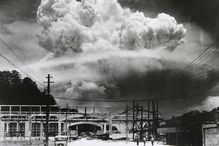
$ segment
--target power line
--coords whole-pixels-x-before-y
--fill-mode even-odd
[[[33,75],[37,78],[38,78],[39,81],[40,79],[40,77],[33,72],[32,69],[30,69],[26,63],[16,54],[13,50],[4,40],[0,38],[0,40],[9,50],[25,67],[26,65],[26,69],[27,67],[29,71],[32,72]],[[41,83],[43,82],[41,81],[40,81]]]
[[[205,49],[195,58],[194,58],[192,62],[187,65],[183,68],[186,72],[188,72],[192,70],[197,70],[199,68],[198,65],[198,64],[209,56],[213,53],[214,50],[215,52],[215,46],[217,45],[217,41],[212,42],[206,49]],[[199,77],[197,78],[200,78],[204,75],[202,74],[201,74],[197,76]],[[211,48],[214,47],[213,49]]]
[[[206,49],[201,52],[201,54],[200,54],[189,64],[185,67],[183,68],[186,69],[192,68],[192,65],[193,67],[196,63],[197,62],[201,59],[199,58],[203,58],[201,57],[205,56],[206,52],[210,49],[212,49],[210,48],[216,44],[216,41],[214,42],[207,47]]]
[[[45,85],[35,79],[22,70],[21,68],[16,65],[11,61],[9,61],[11,60],[6,57],[1,53],[0,52],[0,56],[13,66],[19,70],[28,77],[31,78],[40,84],[44,86],[45,86]]]
[[[183,68],[185,71],[186,72],[188,72],[194,69],[196,69],[197,71],[198,67],[197,65],[206,58],[211,55],[211,54],[215,49],[215,48],[209,52],[209,50],[213,47],[217,45],[217,42],[215,41],[213,42],[205,49],[195,58],[194,58],[192,62],[187,65]],[[199,73],[198,78],[200,78],[204,75],[202,74],[200,74]],[[177,74],[174,78],[180,77],[179,76],[179,74]],[[214,73],[209,73],[212,74]]]
[[[197,63],[195,64],[193,68],[188,69],[188,71],[195,70],[197,70],[199,68],[198,65],[200,63],[206,59],[208,57],[214,52],[215,48],[214,48],[210,50],[205,54],[205,55],[201,57]]]
[[[191,70],[192,67],[200,61],[201,58],[202,60],[203,56],[207,55],[206,54],[209,50],[210,49],[218,43],[215,41],[214,42],[210,44],[207,48],[202,51],[201,54],[198,55],[191,63],[184,67],[184,69],[189,70],[187,71]]]

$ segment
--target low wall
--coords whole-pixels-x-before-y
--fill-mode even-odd
[[[219,146],[219,127],[217,126],[215,127],[209,127],[203,128],[203,146]]]

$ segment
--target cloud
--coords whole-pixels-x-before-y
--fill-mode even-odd
[[[44,27],[43,33],[39,37],[41,46],[54,53],[57,55],[70,51],[75,53],[95,50],[122,49],[130,50],[155,48],[163,45],[172,50],[183,41],[183,38],[186,31],[183,27],[183,25],[178,24],[174,18],[166,14],[161,13],[154,19],[145,17],[143,13],[139,12],[132,13],[129,9],[124,9],[115,1],[97,1],[89,0],[80,2],[74,1],[57,1],[50,0],[48,1],[42,1],[42,2],[38,10],[38,23]]]
[[[45,56],[48,52],[42,48],[38,45],[38,41],[36,35],[41,30],[40,26],[36,22],[36,14],[37,10],[40,0],[33,1],[25,0],[20,1],[14,0],[1,0],[0,3],[0,38],[5,41],[12,50],[11,52],[1,41],[0,47],[1,45],[0,52],[10,60],[17,66],[29,74],[33,74],[26,68],[30,63],[35,61]],[[0,70],[9,70],[18,68],[5,61],[4,59],[0,58],[1,60],[1,65]],[[12,51],[26,64],[25,66],[18,58],[13,55]]]
[[[210,34],[206,31],[202,29],[197,21],[189,21],[184,16],[179,7],[171,6],[167,3],[161,0],[147,1],[138,0],[133,3],[132,0],[126,1],[124,7],[131,7],[131,10],[120,6],[116,1],[88,0],[80,2],[74,0],[70,1],[58,0],[60,1],[49,0],[35,1],[23,0],[22,2],[14,0],[4,0],[0,2],[0,35],[28,65],[36,74],[43,77],[49,73],[53,75],[55,83],[53,92],[55,96],[65,96],[71,98],[92,98],[96,97],[107,98],[119,98],[136,97],[147,98],[151,97],[170,98],[164,105],[167,111],[170,104],[180,110],[186,106],[188,107],[196,103],[201,103],[209,95],[211,95],[211,88],[217,90],[217,77],[211,77],[212,71],[211,67],[202,69],[203,64],[208,64],[208,66],[218,66],[218,55],[214,54],[204,59],[196,65],[197,69],[189,72],[182,69],[203,51],[213,40]],[[4,51],[3,53],[9,57],[21,67],[28,72],[27,67],[20,64],[18,60],[12,56],[10,52]],[[7,69],[7,63],[1,63],[1,69]],[[37,20],[39,24],[36,23],[36,11],[40,5]],[[175,102],[179,98],[181,103]],[[145,13],[139,12],[137,10],[143,11]],[[182,24],[176,23],[176,20]],[[185,34],[185,27],[187,31]]]
[[[140,9],[144,11],[147,11],[147,14],[153,15],[160,12],[164,12],[173,15],[179,20],[186,23],[189,22],[194,23],[205,30],[209,32],[216,39],[218,39],[219,31],[218,26],[217,28],[219,21],[219,14],[218,10],[219,2],[216,0],[209,1],[203,0],[173,0],[175,1],[169,0],[119,0],[119,2],[123,5],[127,7],[131,7],[138,10]]]
[[[197,104],[193,103],[195,104],[186,108],[188,109],[185,110],[189,111],[193,110],[206,111],[210,111],[215,108],[218,108],[219,101],[219,97],[217,96],[210,96],[208,97],[202,101],[202,102],[198,104],[196,103]]]
[[[26,0],[19,1],[15,0],[1,0],[0,3],[0,23],[3,24],[8,24],[18,20],[22,20],[20,21],[34,19],[36,16],[36,11],[40,2],[40,0],[36,0],[32,1]]]
[[[91,98],[95,96],[105,98],[126,98],[130,96],[138,98],[142,97],[146,98],[171,98],[169,99],[184,98],[204,98],[208,93],[217,83],[218,79],[210,75],[211,69],[207,68],[203,70],[201,66],[194,72],[188,72],[183,70],[183,65],[190,61],[191,56],[186,59],[184,55],[180,55],[186,48],[189,52],[188,46],[199,47],[198,42],[193,44],[193,39],[198,41],[200,39],[190,35],[192,38],[186,37],[187,45],[183,47],[183,41],[186,30],[182,24],[177,24],[175,18],[163,13],[154,18],[145,17],[143,13],[139,12],[132,12],[128,9],[122,8],[117,1],[88,0],[80,2],[76,1],[59,1],[50,0],[46,1],[42,1],[38,11],[38,22],[44,28],[41,34],[39,35],[40,45],[52,53],[43,59],[40,64],[35,64],[35,68],[38,68],[42,72],[49,72],[60,78],[56,81],[59,85],[55,87],[58,94],[63,94],[70,98]],[[206,41],[200,40],[203,46],[208,44],[211,39],[207,37]],[[196,77],[197,73],[205,74],[200,78]],[[187,27],[191,29],[197,27],[187,24]],[[165,55],[172,57],[166,59]]]

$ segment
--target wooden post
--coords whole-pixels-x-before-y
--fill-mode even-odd
[[[48,143],[49,137],[49,120],[50,108],[49,104],[50,106],[49,100],[47,101],[46,112],[46,123],[45,138],[45,146],[48,146],[49,141]],[[47,82],[43,82],[46,83],[47,83],[47,94],[48,100],[51,96],[50,91],[50,84],[53,83],[55,83],[50,80],[52,78],[54,78],[50,76],[50,74],[47,75],[49,76],[45,77],[47,78]]]
[[[150,100],[148,100],[148,115],[147,119],[148,123],[147,121],[148,125],[148,135],[152,134],[150,132]]]
[[[140,129],[141,127],[140,132],[140,141],[144,140],[143,139],[143,104],[141,107],[141,115],[140,126],[141,126]]]
[[[85,107],[84,112],[85,112],[84,115],[85,119],[87,119],[87,107]]]
[[[135,100],[133,100],[133,123],[132,127],[133,131],[132,130],[133,134],[133,142],[135,140],[135,136],[134,138],[135,134],[135,128],[134,130],[135,122]]]
[[[128,141],[128,135],[129,131],[128,126],[128,106],[126,106],[126,144]]]
[[[109,134],[112,135],[112,114],[111,107],[109,107]]]
[[[31,114],[32,114],[31,107],[29,107],[30,111],[29,110],[29,115],[28,119],[29,123],[29,132],[28,136],[29,134],[29,138],[30,146],[32,144],[31,140],[31,136],[32,126],[32,122],[31,124],[32,119]]]
[[[48,146],[49,134],[49,117],[50,109],[48,108],[50,108],[48,104],[47,103],[46,110],[46,124],[45,137],[46,137],[45,142],[45,146]]]

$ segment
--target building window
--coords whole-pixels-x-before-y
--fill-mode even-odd
[[[10,137],[14,137],[17,136],[17,123],[9,123],[9,126],[8,133]]]
[[[31,136],[35,137],[39,137],[40,136],[41,128],[41,124],[39,123],[32,123],[32,125]]]
[[[64,123],[61,123],[61,133],[64,133]]]
[[[19,123],[19,132],[21,137],[24,137],[25,135],[25,123]]]
[[[58,123],[49,123],[49,128],[48,126],[49,129],[48,130],[49,136],[57,136],[58,134]],[[44,133],[46,133],[46,125],[44,122],[43,125]]]
[[[4,113],[5,114],[10,112],[10,107],[8,106],[2,106],[0,107],[1,109],[1,113]]]
[[[58,135],[58,123],[50,123],[49,126],[49,134],[50,136],[54,136]]]

